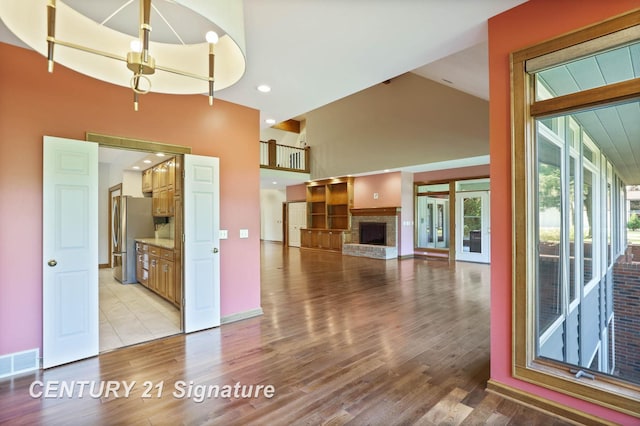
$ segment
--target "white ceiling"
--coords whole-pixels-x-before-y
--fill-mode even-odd
[[[525,0],[368,0],[245,0],[247,72],[239,83],[220,92],[218,97],[261,110],[261,119],[270,118],[280,121],[297,116],[406,72],[418,69],[417,73],[440,82],[445,78],[453,82],[453,87],[488,99],[488,62],[486,58],[487,19],[519,4]],[[269,84],[273,89],[267,95],[254,90],[260,84]]]

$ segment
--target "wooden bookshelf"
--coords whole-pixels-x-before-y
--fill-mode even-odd
[[[353,177],[348,177],[312,182],[307,185],[307,228],[301,231],[301,247],[319,248],[340,251],[344,242],[349,242],[350,238],[351,218],[350,210],[353,206]]]

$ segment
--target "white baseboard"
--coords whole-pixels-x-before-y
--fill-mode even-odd
[[[226,324],[246,319],[258,316],[263,315],[263,311],[261,307],[256,309],[250,310],[233,314],[228,316],[221,317],[221,324]]]

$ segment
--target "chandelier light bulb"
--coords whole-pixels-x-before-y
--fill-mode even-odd
[[[130,42],[130,49],[134,52],[138,52],[138,53],[142,51],[142,44],[139,39],[135,39]]]
[[[208,31],[205,36],[207,42],[210,43],[214,44],[218,42],[219,38],[218,34],[214,31]]]

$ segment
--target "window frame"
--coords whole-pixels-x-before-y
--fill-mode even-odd
[[[534,59],[536,63],[544,62],[546,66],[564,63],[583,55],[600,50],[619,42],[621,35],[627,37],[631,33],[640,40],[640,9],[632,12],[521,50],[511,54],[512,157],[513,173],[512,182],[513,218],[512,250],[513,284],[512,373],[515,378],[640,418],[640,386],[632,384],[606,375],[596,374],[596,380],[577,378],[569,372],[568,364],[536,357],[535,279],[536,251],[536,216],[534,190],[536,179],[536,118],[549,115],[566,113],[595,106],[640,98],[640,78],[543,100],[536,101],[535,78],[531,69],[527,70],[527,61]],[[601,161],[601,153],[596,151],[597,164]],[[606,233],[601,243],[606,244]]]

